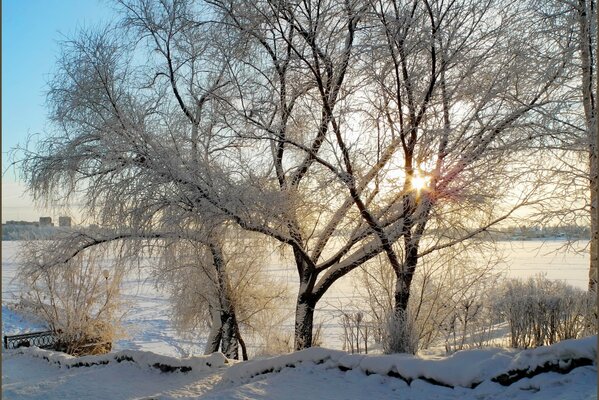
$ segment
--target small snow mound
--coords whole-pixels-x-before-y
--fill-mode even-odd
[[[339,359],[348,355],[345,352],[315,347],[275,357],[244,362],[231,366],[225,373],[223,377],[223,381],[233,384],[242,384],[247,382],[252,378],[256,376],[274,372],[278,372],[285,368],[294,368],[303,363],[323,364],[330,361],[327,365],[337,367],[339,364]]]
[[[221,353],[215,353],[205,356],[196,356],[185,358],[178,358],[161,355],[146,351],[134,350],[126,350],[100,355],[92,355],[79,357],[75,357],[64,353],[41,349],[36,347],[22,348],[9,351],[8,354],[20,354],[43,359],[50,363],[62,368],[75,368],[126,362],[132,363],[142,368],[151,368],[160,370],[162,372],[208,372],[215,369],[221,368],[231,362]]]
[[[597,335],[584,338],[565,340],[550,346],[546,346],[525,350],[516,355],[508,369],[532,369],[536,367],[541,366],[548,362],[584,358],[596,360],[597,354]]]

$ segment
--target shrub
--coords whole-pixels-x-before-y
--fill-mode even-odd
[[[21,268],[16,278],[22,283],[23,290],[20,300],[20,305],[42,319],[45,323],[58,337],[57,349],[74,355],[103,353],[109,351],[112,343],[119,332],[121,315],[120,311],[120,286],[124,273],[121,268],[112,268],[110,271],[97,260],[94,252],[80,253],[63,262],[58,262],[62,257],[52,241],[27,242],[21,255]]]
[[[549,281],[542,274],[524,281],[519,279],[511,279],[506,282],[496,295],[494,309],[509,323],[511,346],[517,348],[526,348],[552,344],[562,340],[576,338],[591,333],[591,328],[595,325],[593,312],[595,305],[595,298],[594,294],[575,288],[561,281]]]
[[[408,312],[397,311],[390,315],[383,337],[383,350],[385,354],[402,353],[416,354],[418,350],[418,334],[413,316]]]
[[[366,315],[361,311],[357,311],[355,312],[342,312],[340,318],[343,331],[343,344],[342,348],[350,353],[364,353],[368,354],[370,335],[373,323],[370,321],[366,320]]]
[[[373,322],[370,336],[377,344],[382,342],[385,352],[396,346],[403,347],[402,342],[408,340],[407,347],[413,352],[415,348],[425,349],[444,341],[447,353],[469,347],[481,347],[489,343],[492,324],[497,323],[487,308],[487,295],[489,288],[495,285],[499,277],[497,269],[500,259],[492,253],[460,251],[456,249],[448,249],[438,253],[433,257],[424,257],[414,279],[407,314],[411,316],[408,320],[408,326],[402,327],[403,316],[397,317],[393,316],[394,293],[396,276],[383,257],[376,258],[360,270],[358,290],[367,306],[365,319]],[[388,333],[394,327],[400,330],[396,333]]]

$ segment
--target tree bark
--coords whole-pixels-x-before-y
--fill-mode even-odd
[[[237,325],[236,337],[241,348],[242,354],[242,360],[246,362],[249,358],[248,359],[247,347],[244,340],[243,339],[239,330],[239,326]]]
[[[299,350],[311,347],[312,343],[313,319],[315,306],[316,302],[311,294],[300,294],[297,299],[296,308],[295,334],[294,343],[295,350]]]
[[[212,308],[210,312],[212,319],[212,324],[208,339],[206,345],[204,354],[208,355],[213,353],[219,351],[220,345],[222,338],[222,325],[221,321],[220,312]]]
[[[599,168],[597,156],[597,146],[591,146],[590,163],[590,191],[591,213],[591,232],[590,255],[589,284],[589,291],[596,291],[597,287],[599,266],[599,210],[598,206],[599,194],[599,185],[598,170]]]
[[[410,295],[411,285],[418,261],[418,244],[413,242],[406,236],[406,243],[405,247],[406,251],[406,258],[397,277],[395,293],[395,304],[394,308],[395,312],[403,312],[407,311]]]
[[[589,290],[595,290],[597,286],[598,259],[599,223],[597,213],[598,185],[597,171],[598,167],[596,147],[597,137],[597,126],[595,122],[596,112],[596,102],[593,91],[593,45],[591,35],[591,24],[593,16],[591,4],[586,0],[579,0],[577,9],[579,26],[579,37],[581,61],[581,69],[583,104],[585,115],[589,155],[589,175],[591,226],[590,260],[589,273]]]
[[[213,243],[209,245],[213,259],[213,263],[217,274],[219,303],[220,308],[221,336],[221,348],[223,353],[227,358],[238,359],[238,346],[237,333],[239,329],[233,302],[230,296],[230,289],[227,276],[226,275],[224,259],[221,250],[218,245]]]
[[[233,359],[239,359],[238,348],[238,344],[237,337],[236,333],[238,328],[235,313],[233,312],[223,310],[221,311],[222,331],[222,336],[221,345],[223,354],[228,358]]]
[[[299,350],[311,347],[312,345],[313,319],[315,306],[319,298],[314,293],[314,288],[317,276],[314,265],[312,265],[304,258],[299,249],[294,249],[294,256],[300,280],[300,285],[296,302],[296,311],[294,341],[294,349]]]

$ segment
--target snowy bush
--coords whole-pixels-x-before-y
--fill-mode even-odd
[[[488,304],[479,293],[473,293],[459,301],[452,307],[452,311],[449,317],[442,326],[444,337],[445,350],[448,355],[456,351],[470,348],[478,348],[486,346],[489,342],[491,338],[492,328],[492,323],[489,317],[489,309]]]
[[[561,281],[551,281],[540,275],[525,281],[518,279],[511,279],[506,282],[496,295],[495,310],[509,323],[511,346],[517,348],[526,348],[552,344],[565,339],[578,338],[590,333],[595,325],[593,312],[595,305],[595,295],[573,287]]]
[[[286,332],[282,329],[278,329],[274,328],[265,331],[261,342],[258,346],[255,355],[259,357],[279,355],[293,352],[293,332],[291,331]]]
[[[388,320],[383,338],[383,350],[385,354],[402,353],[416,354],[418,347],[418,334],[414,320],[414,316],[409,313],[399,311],[391,314]]]
[[[120,321],[122,317],[120,295],[120,287],[124,273],[124,269],[113,265],[110,269],[100,263],[95,252],[83,252],[66,258],[67,261],[59,261],[65,258],[57,241],[45,241],[41,242],[28,242],[21,256],[22,265],[17,278],[24,285],[20,300],[20,305],[40,318],[58,337],[57,349],[76,355],[80,354],[101,353],[110,350],[111,344],[120,333]]]

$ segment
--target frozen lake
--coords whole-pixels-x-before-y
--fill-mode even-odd
[[[116,343],[115,349],[134,349],[151,351],[161,354],[175,356],[201,353],[204,346],[202,339],[186,339],[176,333],[169,320],[170,311],[167,296],[156,289],[153,283],[147,280],[143,272],[129,277],[125,282],[125,296],[129,309],[124,325],[128,334],[127,338]],[[577,242],[567,249],[565,241],[556,240],[546,241],[530,240],[532,241],[507,241],[499,243],[499,248],[504,254],[506,262],[505,266],[508,276],[525,278],[544,272],[549,279],[562,280],[582,289],[586,289],[588,281],[588,270],[589,256],[585,249],[587,242]],[[335,284],[321,301],[315,315],[315,321],[323,325],[324,346],[341,348],[341,330],[338,320],[341,306],[358,300],[350,274]],[[19,267],[15,258],[19,251],[20,242],[10,242],[2,241],[2,304],[15,302],[19,289],[12,279]],[[297,287],[295,271],[291,261],[280,258],[277,253],[273,253],[269,260],[269,269],[281,282],[286,284],[291,294],[295,294]],[[14,328],[23,324],[12,323],[14,316],[3,307],[3,334],[15,333]],[[291,333],[293,326],[294,303],[290,302],[284,306],[289,315],[289,322],[283,327]]]
[[[526,278],[541,273],[546,273],[547,278],[554,280],[563,280],[573,286],[586,290],[588,286],[589,257],[588,241],[581,241],[569,243],[563,240],[549,240],[545,241],[535,240],[528,241],[507,241],[499,243],[500,248],[504,253],[508,270],[508,276]]]

